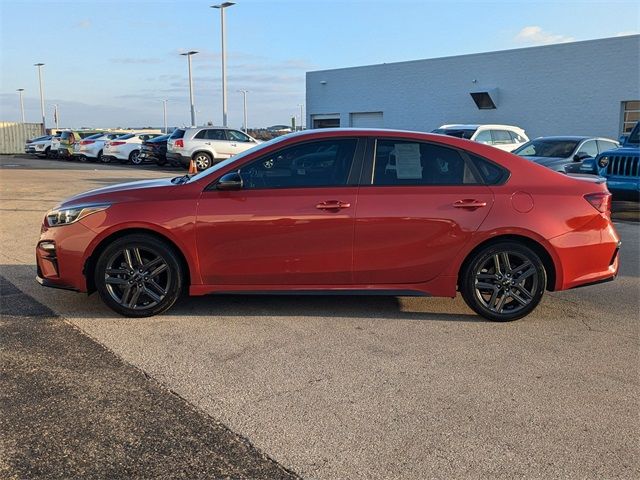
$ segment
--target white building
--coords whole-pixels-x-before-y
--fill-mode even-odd
[[[531,138],[546,135],[593,135],[617,138],[623,130],[628,130],[640,117],[640,35],[628,36],[432,59],[309,72],[306,77],[307,124],[313,128],[332,127],[378,127],[430,131],[444,124],[459,123],[463,124],[486,123],[510,124],[523,127]]]

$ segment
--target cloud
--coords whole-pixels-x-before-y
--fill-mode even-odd
[[[89,19],[82,19],[73,25],[75,26],[73,27],[83,29],[87,29],[91,28],[92,24],[91,20]]]
[[[534,45],[544,45],[556,43],[561,43],[575,41],[574,37],[548,32],[544,30],[539,26],[526,26],[515,36],[515,40],[520,43],[524,43]]]
[[[158,58],[140,58],[122,57],[120,58],[113,58],[109,59],[110,62],[120,64],[135,64],[133,65],[142,64],[157,64],[162,62],[162,60]]]
[[[620,37],[624,36],[635,35],[639,34],[640,32],[636,30],[632,30],[628,31],[622,31],[615,34],[616,37]]]

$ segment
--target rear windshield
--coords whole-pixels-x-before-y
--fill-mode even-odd
[[[87,139],[97,139],[103,136],[105,134],[101,133],[96,133],[98,134],[96,134],[91,135],[83,138]]]
[[[117,137],[118,140],[124,140],[129,139],[135,136],[135,134],[128,134],[124,135]]]
[[[174,139],[180,139],[184,137],[185,131],[184,129],[176,129],[171,135],[169,138]]]
[[[148,140],[148,142],[160,142],[167,141],[170,136],[168,135],[162,135]]]
[[[440,128],[433,131],[432,133],[435,133],[467,139],[471,139],[471,138],[477,129],[466,129],[444,128]]]

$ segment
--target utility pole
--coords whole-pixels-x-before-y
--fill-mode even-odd
[[[246,134],[248,130],[247,109],[247,96],[248,90],[246,90],[242,89],[237,91],[243,94],[243,129]]]
[[[303,104],[299,104],[300,112],[300,120],[299,129],[302,130],[303,130],[304,121],[303,120]]]
[[[192,51],[181,53],[182,56],[186,56],[188,60],[188,68],[189,86],[190,102],[191,124],[192,128],[196,126],[196,117],[194,101],[193,86],[192,71],[191,56],[198,53],[197,51]]]
[[[166,100],[162,100],[163,104],[163,117],[164,129],[164,133],[167,134],[168,133],[167,114],[167,100],[165,99]]]
[[[54,121],[56,126],[56,130],[60,129],[59,128],[59,119],[58,104],[54,104]]]
[[[46,134],[46,121],[45,117],[44,98],[43,90],[42,73],[42,66],[46,65],[43,63],[37,63],[33,65],[38,68],[39,86],[40,94],[41,108],[42,126],[42,130],[43,134]]]
[[[24,88],[18,88],[17,91],[19,95],[19,101],[21,116],[21,121],[24,125],[25,121],[25,115],[23,98],[23,94]]]
[[[235,4],[235,2],[223,2],[223,3],[211,6],[211,8],[215,8],[220,10],[221,18],[221,54],[222,76],[222,106],[223,126],[227,128],[227,102],[226,79],[226,59],[225,36],[225,9]]]

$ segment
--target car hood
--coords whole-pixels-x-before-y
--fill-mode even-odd
[[[146,180],[117,184],[92,190],[75,195],[64,200],[59,207],[65,207],[75,205],[82,203],[105,202],[117,202],[138,199],[141,191],[152,188],[167,187],[176,186],[171,183],[171,178]]]
[[[606,156],[615,155],[636,155],[636,156],[640,154],[640,146],[631,144],[627,146],[616,149],[610,150],[604,152],[599,156],[608,155]]]

